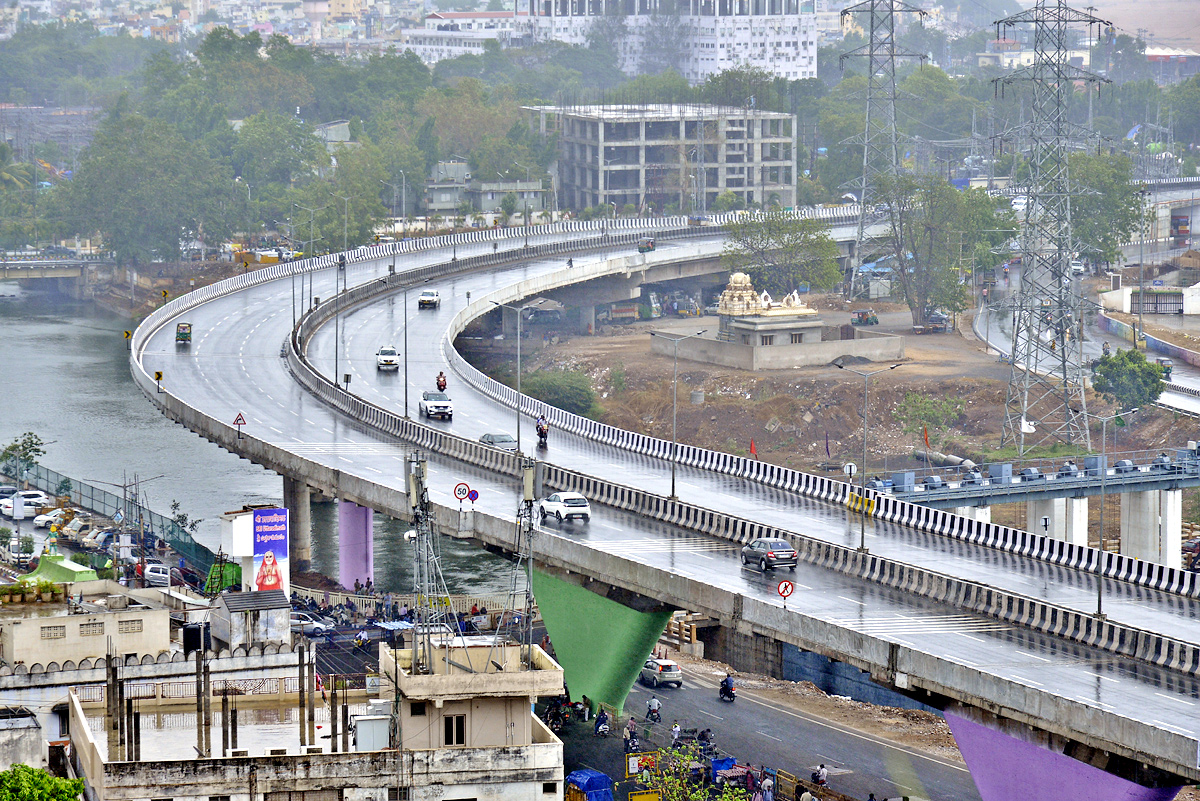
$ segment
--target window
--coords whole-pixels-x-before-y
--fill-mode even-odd
[[[143,630],[143,619],[133,619],[131,620],[123,620],[118,622],[118,633],[123,634],[130,634],[141,633]]]
[[[425,702],[412,702],[410,705],[410,716],[426,716],[426,706]]]
[[[444,745],[449,746],[465,746],[465,715],[447,715],[443,717],[444,725]]]
[[[799,332],[791,332],[791,344],[801,344],[803,340],[802,341],[803,334]]]
[[[395,787],[388,787],[388,801],[409,801],[410,796],[408,787],[399,788]]]
[[[764,346],[768,346],[773,345],[774,335],[760,335],[760,345]]]
[[[104,622],[98,622],[82,623],[79,630],[80,636],[102,636],[105,632]]]
[[[543,782],[543,794],[557,794],[558,787],[557,782]]]
[[[65,625],[48,625],[46,626],[41,626],[41,640],[65,639]]]

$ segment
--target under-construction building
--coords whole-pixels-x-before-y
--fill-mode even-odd
[[[752,66],[786,79],[816,78],[818,37],[813,2],[803,0],[528,0],[528,31],[536,40],[564,42],[585,47],[591,34],[600,34],[617,49],[620,69],[628,74],[659,71],[666,66],[675,69],[692,84],[702,83],[710,76],[735,67]]]
[[[610,204],[663,211],[670,207],[692,214],[704,213],[722,193],[731,192],[748,204],[795,206],[795,114],[706,105],[653,104],[649,105],[541,106],[525,108],[531,116],[531,127],[545,136],[557,133],[559,148],[557,191],[562,206],[576,209]]]

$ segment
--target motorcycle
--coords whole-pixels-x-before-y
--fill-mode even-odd
[[[661,715],[659,710],[655,709],[649,709],[647,713],[647,720],[651,722],[657,723],[661,723]]]
[[[641,748],[639,740],[636,736],[631,736],[625,740],[625,753],[629,754],[640,752]]]
[[[719,696],[720,700],[725,701],[732,702],[736,700],[736,688],[732,686],[727,687],[721,686],[719,690]]]
[[[604,722],[597,725],[594,731],[594,735],[606,739],[610,732],[610,728],[608,722]]]
[[[538,446],[543,448],[547,446],[548,432],[548,424],[543,422],[536,425],[536,430],[538,438]]]
[[[436,384],[438,391],[443,392],[445,391],[447,384],[447,378],[443,375],[439,375],[436,380]]]

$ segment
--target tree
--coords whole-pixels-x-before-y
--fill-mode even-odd
[[[838,248],[829,235],[827,225],[815,219],[803,219],[776,208],[728,222],[725,227],[729,233],[721,258],[730,269],[747,273],[757,289],[778,296],[786,295],[803,284],[822,289],[832,286],[840,276],[837,264]]]
[[[1089,258],[1099,261],[1115,261],[1119,256],[1122,243],[1135,240],[1142,220],[1144,204],[1137,185],[1133,183],[1133,167],[1131,159],[1125,155],[1091,155],[1080,152],[1071,154],[1069,161],[1069,168],[1074,190],[1071,197],[1071,213],[1074,235]]]
[[[39,436],[32,432],[26,432],[13,441],[0,452],[0,463],[16,462],[20,471],[31,468],[41,456],[45,456],[44,443]]]
[[[8,770],[0,772],[0,801],[75,801],[84,789],[84,781],[80,779],[64,779],[53,776],[47,771],[16,763]]]
[[[19,190],[26,189],[31,185],[32,177],[29,165],[16,162],[13,158],[13,149],[7,142],[0,142],[0,191]]]
[[[511,217],[516,211],[519,202],[516,194],[512,192],[508,192],[500,199],[500,209],[507,217]]]
[[[901,403],[897,405],[893,415],[906,434],[919,436],[923,442],[927,435],[931,447],[936,448],[940,446],[952,425],[961,418],[965,403],[959,398],[942,398],[920,393],[908,392]]]
[[[657,771],[644,775],[644,780],[648,789],[659,792],[661,801],[709,801],[714,798],[710,793],[710,788],[696,777],[692,765],[706,763],[697,744],[693,742],[677,747],[659,749]],[[715,801],[743,801],[747,798],[745,790],[722,783],[719,793],[715,797]]]
[[[1102,395],[1116,404],[1119,410],[1125,411],[1146,406],[1155,402],[1163,390],[1163,369],[1157,364],[1149,362],[1141,352],[1133,349],[1124,349],[1100,359],[1095,368],[1093,386]]]
[[[593,414],[595,402],[595,393],[587,375],[579,372],[550,370],[538,372],[531,376],[523,377],[522,386],[523,393],[570,413],[585,416]]]
[[[238,132],[233,151],[233,164],[238,175],[252,187],[263,187],[267,184],[289,185],[294,179],[312,173],[314,169],[328,165],[329,157],[321,141],[315,135],[312,126],[294,118],[268,111],[248,117]]]

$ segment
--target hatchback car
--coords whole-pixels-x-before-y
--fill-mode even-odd
[[[422,397],[419,403],[419,412],[422,417],[429,418],[438,417],[445,420],[453,420],[453,405],[451,399],[443,392],[427,391],[422,393]]]
[[[426,289],[421,292],[418,298],[418,308],[440,308],[440,294],[438,290]]]
[[[479,438],[480,443],[505,450],[516,450],[517,444],[515,438],[508,434],[504,433],[494,434],[485,434]]]
[[[540,518],[543,523],[547,518],[552,516],[559,522],[580,519],[584,522],[590,522],[590,505],[588,501],[583,495],[573,492],[559,492],[549,496],[540,502]]]
[[[331,627],[328,621],[312,613],[304,611],[292,611],[290,616],[291,630],[293,634],[301,634],[313,636],[318,636],[327,632]]]
[[[391,346],[384,346],[379,349],[376,354],[377,364],[377,370],[395,369],[399,370],[399,356],[395,348]]]
[[[34,519],[34,524],[35,528],[48,528],[52,525],[62,523],[67,516],[68,510],[64,508],[56,508],[47,513],[37,515]]]
[[[663,684],[673,684],[678,688],[683,687],[683,675],[680,666],[671,660],[651,658],[647,659],[640,673],[640,681],[645,685],[652,687],[657,687]]]
[[[755,564],[763,571],[780,567],[788,567],[794,571],[798,563],[798,553],[786,540],[771,538],[758,538],[751,542],[742,549],[740,556],[742,565]]]

